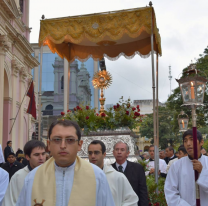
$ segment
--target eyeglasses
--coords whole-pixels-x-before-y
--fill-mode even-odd
[[[89,155],[91,156],[94,152],[95,155],[98,155],[102,152],[98,151],[89,151],[88,154]]]
[[[51,138],[53,139],[49,140],[55,144],[61,144],[63,139],[65,141],[65,144],[73,144],[77,141],[80,141],[78,139],[68,138],[64,139],[65,138],[61,139],[63,138]]]

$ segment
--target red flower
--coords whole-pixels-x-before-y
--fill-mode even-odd
[[[137,105],[137,109],[139,109],[139,105]]]
[[[89,118],[89,116],[86,116],[86,120],[90,119]]]
[[[86,110],[89,110],[89,106],[86,106]]]
[[[140,117],[140,113],[136,112],[135,111],[134,116],[138,117],[139,115]]]
[[[130,104],[127,104],[127,108],[131,107],[130,106]]]
[[[97,114],[96,112],[96,116],[99,116],[98,112]]]
[[[129,111],[126,111],[126,115],[129,115]]]
[[[116,105],[113,106],[114,108],[115,111],[117,108],[117,106]]]
[[[117,108],[121,107],[120,106],[117,102]]]
[[[61,112],[61,115],[64,116],[66,114],[63,112]]]
[[[75,107],[79,110],[81,108],[78,106]]]
[[[133,106],[132,111],[135,111],[137,109],[134,107]]]
[[[107,115],[105,113],[101,113],[101,117],[105,117]]]
[[[140,109],[138,109],[138,112],[140,112]]]
[[[71,110],[67,110],[67,112],[71,112]]]
[[[78,109],[74,108],[74,112],[75,111]]]

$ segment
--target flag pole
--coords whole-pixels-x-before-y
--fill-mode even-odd
[[[28,92],[30,87],[33,80],[32,78],[31,82],[30,82],[25,94],[20,105],[20,106],[18,110],[15,118],[11,128],[9,134],[11,134],[12,130],[17,118],[18,114],[20,110],[25,97],[26,96]]]

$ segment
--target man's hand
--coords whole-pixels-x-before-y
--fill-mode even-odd
[[[192,160],[193,165],[193,169],[199,172],[200,174],[201,172],[203,167],[200,161],[193,159],[195,160]]]
[[[154,168],[151,168],[149,173],[151,174],[154,173],[155,169],[154,171]]]

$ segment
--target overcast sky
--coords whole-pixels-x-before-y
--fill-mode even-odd
[[[155,10],[157,23],[161,37],[162,55],[159,59],[159,99],[162,103],[166,101],[170,92],[170,82],[168,78],[169,74],[169,65],[171,65],[173,77],[171,83],[173,89],[179,85],[175,80],[186,66],[187,66],[204,51],[208,44],[208,0],[153,0],[152,2]],[[121,56],[117,61],[112,61],[106,60],[107,70],[113,75],[113,84],[105,91],[106,101],[107,105],[111,103],[115,104],[122,95],[126,99],[130,97],[132,101],[140,99],[152,99],[152,89],[151,58],[143,59],[138,55],[133,58],[134,59],[128,60]],[[143,7],[149,4],[149,1],[141,0],[57,0],[30,0],[30,27],[32,27],[31,38],[30,37],[31,43],[38,42],[41,15],[44,14],[46,18],[53,18],[86,14],[125,9],[140,7]]]

